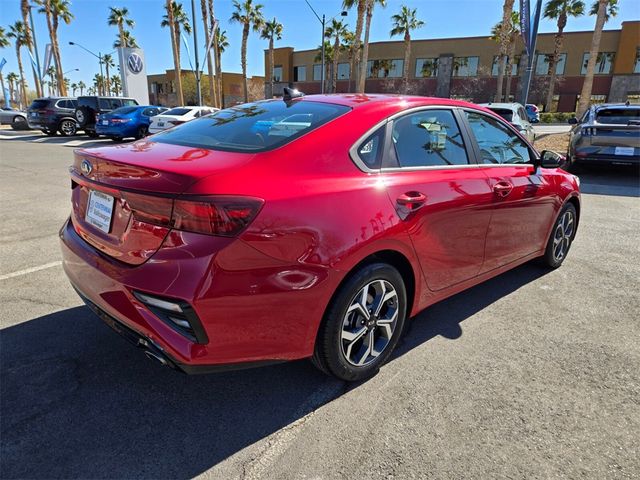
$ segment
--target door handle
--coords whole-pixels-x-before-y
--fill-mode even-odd
[[[499,196],[504,198],[505,197],[509,195],[513,189],[513,185],[510,183],[505,181],[501,181],[496,183],[493,187],[493,191]]]
[[[413,191],[407,192],[401,195],[397,199],[398,204],[406,207],[410,210],[415,210],[419,208],[424,205],[428,197],[420,192]]]

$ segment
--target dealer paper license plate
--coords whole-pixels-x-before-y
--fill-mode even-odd
[[[632,147],[615,147],[615,155],[619,155],[632,156],[634,155],[634,148]]]
[[[113,211],[114,201],[114,197],[97,191],[90,191],[89,200],[85,220],[92,225],[106,233],[109,233]]]

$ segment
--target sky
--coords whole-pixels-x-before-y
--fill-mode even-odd
[[[70,25],[61,24],[58,31],[63,70],[80,69],[66,74],[72,83],[82,80],[88,85],[92,84],[92,77],[99,72],[98,60],[79,47],[68,45],[71,40],[96,53],[110,53],[117,34],[117,28],[107,26],[109,6],[128,7],[131,17],[136,23],[132,33],[145,52],[148,74],[162,73],[173,66],[170,37],[167,29],[160,27],[165,0],[72,0],[71,10],[75,17]],[[388,40],[391,27],[391,17],[403,4],[417,9],[418,17],[426,23],[422,28],[411,33],[413,39],[428,39],[488,35],[492,26],[500,20],[503,0],[387,0],[387,8],[375,8],[370,41]],[[312,49],[320,45],[321,25],[304,0],[257,0],[263,7],[263,15],[269,19],[276,17],[284,27],[282,40],[276,42],[276,47],[291,46],[297,50]],[[215,13],[228,37],[230,45],[222,59],[223,71],[240,72],[241,25],[228,22],[234,7],[231,0],[214,0]],[[248,44],[248,75],[264,75],[264,51],[269,44],[252,31]],[[347,17],[340,17],[343,0],[308,0],[319,15],[325,14],[328,19],[336,15],[355,29],[355,10],[350,11]],[[640,0],[619,0],[619,14],[607,23],[605,29],[618,29],[623,21],[640,20]],[[0,25],[8,29],[8,25],[20,19],[19,0],[0,0]],[[45,17],[34,9],[34,21],[41,61],[49,38]],[[595,17],[569,18],[566,31],[594,30]],[[11,46],[0,51],[0,58],[5,57],[7,61],[2,73],[18,72],[15,49]],[[195,0],[201,63],[204,44],[200,10],[200,0]],[[555,22],[541,18],[540,32],[555,32]],[[191,19],[191,0],[180,0],[189,14]],[[189,68],[189,62],[183,46],[182,68]],[[28,52],[23,48],[23,62],[27,71],[29,63]],[[34,88],[30,68],[26,74],[29,85]],[[189,39],[190,49],[193,57],[193,40]]]

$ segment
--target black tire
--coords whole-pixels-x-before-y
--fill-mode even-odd
[[[542,261],[544,265],[554,269],[560,267],[568,255],[571,245],[576,234],[578,223],[578,218],[576,209],[572,203],[567,203],[561,210],[550,234]]]
[[[79,127],[84,127],[90,123],[90,119],[93,118],[93,114],[92,109],[86,106],[82,106],[75,109],[75,117]]]
[[[329,306],[319,329],[312,361],[321,371],[346,381],[360,381],[375,375],[383,364],[388,360],[404,329],[407,305],[406,290],[404,282],[399,272],[393,267],[384,263],[373,263],[360,268],[347,279],[336,293]],[[369,293],[365,301],[368,319],[366,318],[358,298],[362,297],[366,286]],[[375,307],[380,303],[379,316],[375,315]],[[394,290],[396,295],[384,301]],[[377,348],[382,348],[376,355],[371,355]],[[343,335],[350,335],[353,339],[345,339]]]
[[[123,141],[123,138],[121,137],[110,137],[110,139],[114,142],[119,143]]]
[[[58,129],[61,135],[65,137],[68,136],[72,136],[76,135],[78,128],[77,122],[71,119],[64,119],[59,123]]]
[[[56,136],[57,132],[53,130],[43,129],[42,132],[48,136]]]
[[[148,134],[148,127],[144,125],[141,125],[138,129],[135,138],[137,139],[141,139],[147,136]]]
[[[23,130],[28,129],[28,125],[26,119],[19,115],[17,115],[13,117],[12,121],[11,126],[13,130]]]
[[[95,131],[89,130],[84,131],[86,132],[87,136],[89,136],[91,138],[98,138],[99,136]]]

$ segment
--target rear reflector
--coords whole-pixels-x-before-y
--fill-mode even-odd
[[[251,197],[212,196],[189,200],[179,199],[175,201],[172,219],[172,224],[175,229],[220,236],[235,236],[245,229],[258,213],[263,205],[264,201],[260,199]]]

